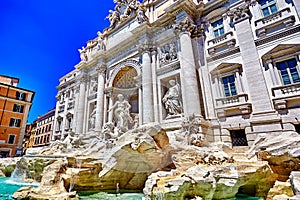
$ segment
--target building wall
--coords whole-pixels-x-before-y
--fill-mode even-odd
[[[16,82],[17,78],[12,78],[11,85],[8,85],[4,83],[0,83],[0,124],[0,142],[0,151],[3,156],[13,156],[22,154],[22,142],[25,132],[26,125],[29,111],[33,101],[34,92],[32,91],[17,87]],[[11,138],[11,141],[8,139]]]
[[[157,123],[170,132],[180,132],[182,122],[192,116],[198,119],[199,134],[205,134],[207,141],[222,141],[235,146],[250,146],[260,133],[279,134],[285,131],[299,130],[300,108],[300,79],[296,79],[300,75],[299,42],[300,35],[299,8],[297,1],[276,0],[264,5],[258,1],[246,1],[242,0],[222,1],[223,0],[197,2],[188,0],[170,1],[149,1],[144,3],[148,8],[147,12],[148,22],[140,23],[134,14],[104,30],[98,38],[93,39],[81,53],[81,62],[76,65],[74,71],[61,78],[58,88],[58,98],[55,119],[56,139],[63,139],[70,129],[65,129],[67,113],[73,117],[72,131],[78,134],[89,134],[93,132],[101,132],[101,128],[108,122],[116,124],[114,113],[109,110],[116,102],[118,94],[123,94],[132,107],[131,116],[136,118],[139,125]],[[175,80],[180,89],[180,99],[183,109],[181,113],[171,116],[162,99],[170,87],[169,80]],[[289,78],[295,80],[290,84],[285,83],[279,64],[284,65],[285,61],[291,62],[287,68]],[[71,87],[74,105],[71,112],[66,109]]]
[[[32,146],[33,147],[46,146],[50,144],[50,139],[52,135],[53,129],[53,124],[55,117],[55,109],[52,110],[41,116],[39,116],[36,122],[36,127],[35,131],[34,142]]]

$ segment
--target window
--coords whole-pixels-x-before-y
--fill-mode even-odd
[[[14,127],[20,127],[21,121],[21,119],[18,119],[12,118],[11,117],[9,126]]]
[[[229,75],[231,76],[224,77],[223,76],[222,81],[224,92],[226,97],[237,95],[237,93],[235,83],[235,79],[234,75]]]
[[[15,135],[9,135],[8,140],[8,144],[14,144],[15,140]]]
[[[277,12],[278,10],[276,4],[276,0],[260,0],[259,3],[261,7],[262,12],[264,16],[268,16],[272,14]]]
[[[241,130],[230,130],[230,134],[232,142],[232,146],[248,146],[247,140],[246,136],[245,131],[244,129],[239,129]]]
[[[15,104],[14,103],[13,111],[16,112],[23,113],[23,110],[24,106],[23,105]]]
[[[16,99],[18,100],[20,100],[24,101],[26,96],[26,94],[22,92],[17,91],[16,94]]]
[[[220,36],[224,34],[224,30],[223,19],[219,19],[221,20],[216,21],[211,24],[213,28],[214,38],[215,36],[215,38]]]
[[[292,59],[276,63],[276,65],[278,69],[280,72],[281,78],[284,85],[286,85],[294,83],[300,82],[299,72],[298,71],[297,66],[297,62],[295,58]]]

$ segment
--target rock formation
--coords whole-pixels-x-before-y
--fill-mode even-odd
[[[24,188],[15,194],[15,197],[26,196],[34,196],[40,194],[63,197],[75,196],[74,190],[103,190],[128,189],[143,190],[146,199],[216,199],[233,198],[239,193],[270,199],[283,198],[283,194],[288,196],[299,195],[299,140],[299,136],[292,132],[270,137],[258,138],[248,153],[249,158],[257,156],[261,161],[234,161],[232,148],[222,143],[214,143],[208,144],[204,141],[196,145],[187,141],[183,144],[177,137],[184,134],[185,129],[177,131],[173,136],[169,135],[159,126],[147,126],[128,131],[124,133],[118,133],[119,137],[105,137],[98,135],[82,138],[72,135],[66,140],[56,143],[51,146],[40,151],[40,155],[31,151],[33,158],[22,159],[19,163],[30,163],[29,159],[44,159],[44,165],[49,165],[44,170],[40,187],[36,189],[32,188]],[[108,127],[103,133],[110,135],[115,134],[108,132],[113,130]]]

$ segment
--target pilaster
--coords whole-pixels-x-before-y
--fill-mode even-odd
[[[239,41],[240,49],[243,62],[243,68],[248,81],[249,93],[250,98],[252,102],[253,113],[258,113],[273,110],[270,98],[265,80],[263,74],[263,69],[261,65],[256,46],[254,40],[253,32],[250,25],[248,11],[249,13],[249,6],[247,3],[243,3],[243,4],[236,8],[229,11],[228,14],[233,20],[234,25],[236,30],[237,38]]]
[[[297,12],[299,19],[300,17],[300,1],[298,0],[293,0],[293,3]]]
[[[104,99],[104,86],[105,82],[106,68],[105,64],[101,63],[103,64],[98,65],[96,69],[98,73],[97,98],[96,110],[95,121],[95,130],[96,132],[100,132],[102,128],[103,124]]]
[[[184,113],[187,117],[194,114],[201,115],[200,103],[199,92],[196,73],[195,61],[192,43],[191,36],[197,33],[197,27],[190,20],[186,18],[185,20],[178,23],[174,28],[179,33],[180,41],[180,56],[181,76],[180,76],[182,87],[183,101]]]
[[[86,99],[85,93],[86,95],[86,93],[87,75],[85,73],[81,75],[79,79],[80,80],[79,91],[79,95],[77,111],[76,129],[76,133],[81,134],[83,133],[84,117],[84,111]]]
[[[140,46],[140,50],[142,53],[142,72],[143,70],[142,77],[142,84],[143,88],[142,92],[143,98],[143,124],[146,124],[154,121],[154,117],[153,96],[152,78],[151,61],[151,53],[150,45],[148,44],[143,44]]]

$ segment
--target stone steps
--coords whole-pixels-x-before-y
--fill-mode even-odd
[[[257,161],[257,160],[256,156],[253,157],[249,159],[247,156],[248,150],[251,148],[248,146],[242,146],[240,147],[233,147],[233,157],[235,161],[240,162],[250,162]]]

